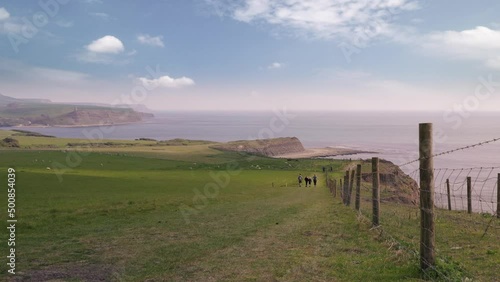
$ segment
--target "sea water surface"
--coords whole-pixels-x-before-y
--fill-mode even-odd
[[[224,141],[293,136],[298,137],[306,148],[337,146],[378,152],[378,154],[364,154],[345,156],[340,158],[364,159],[377,156],[400,165],[418,158],[418,123],[430,122],[434,124],[435,141],[434,154],[500,137],[500,112],[472,112],[466,117],[457,114],[445,116],[442,112],[297,112],[276,111],[278,112],[155,112],[155,118],[143,123],[111,126],[102,131],[100,127],[80,127],[72,128],[50,127],[30,127],[25,129],[59,137],[86,138],[89,132],[100,131],[105,139],[122,139],[153,138],[159,140],[178,138]],[[467,176],[474,177],[476,186],[480,185],[478,196],[496,197],[496,177],[500,170],[500,141],[434,158],[435,171],[438,191],[447,177],[452,179],[458,187],[456,193],[461,193]],[[400,167],[413,177],[418,178],[417,168],[418,162]]]
[[[134,139],[143,137],[163,140],[176,138],[197,139],[216,141],[227,141],[274,137],[294,136],[299,138],[306,148],[336,146],[380,152],[379,157],[401,162],[417,157],[418,147],[418,123],[433,122],[436,136],[434,152],[439,152],[500,137],[500,113],[470,113],[470,117],[461,119],[457,122],[457,116],[452,120],[445,120],[442,113],[411,113],[403,112],[381,113],[351,112],[282,112],[278,114],[271,112],[165,112],[155,113],[156,117],[144,123],[117,125],[102,130],[98,127],[76,127],[72,128],[54,127],[24,127],[25,129],[59,137],[86,138],[86,133],[97,130],[103,133],[105,139]],[[500,141],[492,144],[444,156],[435,160],[439,164],[445,164],[450,167],[500,166]],[[287,124],[283,124],[281,118],[287,115]],[[371,153],[361,157],[372,157]]]

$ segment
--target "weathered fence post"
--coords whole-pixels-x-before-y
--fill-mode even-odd
[[[355,204],[355,208],[358,212],[360,209],[360,198],[361,180],[361,164],[358,164],[356,170],[356,193]]]
[[[349,171],[346,171],[345,175],[344,176],[343,196],[343,201],[344,205],[346,204],[348,192],[349,178]]]
[[[497,218],[500,218],[500,173],[498,173],[497,180]]]
[[[329,179],[327,179],[327,185],[329,189],[329,192],[332,193],[333,193],[333,182]]]
[[[447,189],[447,193],[448,209],[451,211],[452,210],[451,205],[451,199],[450,186],[449,179],[446,180]]]
[[[497,218],[500,218],[500,173],[498,174],[497,185]]]
[[[333,181],[333,195],[336,199],[337,195],[337,181],[335,178]]]
[[[328,175],[328,172],[325,172],[326,182],[327,188],[329,189],[330,193],[333,193],[332,182]]]
[[[378,167],[379,163],[379,159],[377,157],[373,157],[372,160],[372,186],[373,184],[372,191],[372,211],[373,215],[372,222],[373,226],[379,226],[380,210],[380,193],[379,189],[380,177]]]
[[[352,193],[354,184],[355,174],[355,170],[352,170],[350,174],[350,182],[349,189],[348,193],[347,206],[350,206],[352,197]]]
[[[471,214],[472,212],[472,179],[471,177],[467,177],[467,208],[468,214]]]
[[[421,269],[424,270],[435,265],[435,241],[434,206],[434,184],[433,161],[433,156],[432,123],[423,123],[419,125],[419,149],[420,171],[420,199],[421,221],[420,257],[420,261]]]
[[[343,197],[343,185],[342,178],[340,178],[339,181],[339,188],[340,192],[340,196],[343,200],[344,195]]]

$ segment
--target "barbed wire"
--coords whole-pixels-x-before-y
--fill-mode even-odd
[[[450,150],[445,151],[435,154],[432,155],[431,158],[449,154],[459,151],[473,148],[495,142],[500,141],[500,138],[494,138],[489,140],[466,146],[457,148]],[[414,160],[398,165],[399,166],[405,166],[416,162],[422,160],[427,159],[425,158],[419,158]]]

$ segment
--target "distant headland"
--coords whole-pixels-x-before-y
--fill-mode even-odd
[[[88,126],[109,125],[133,123],[141,122],[149,118],[154,118],[153,114],[135,110],[136,105],[124,105],[116,106],[96,104],[66,104],[54,103],[49,100],[43,99],[18,99],[0,94],[0,126],[6,127],[17,126],[31,126],[35,127],[40,126],[69,127]]]

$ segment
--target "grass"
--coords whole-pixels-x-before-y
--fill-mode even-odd
[[[420,281],[422,276],[418,269],[418,258],[411,254],[418,244],[418,220],[413,207],[384,203],[381,220],[384,233],[372,229],[367,219],[341,204],[339,198],[332,198],[324,184],[322,166],[333,167],[332,177],[339,179],[345,162],[325,160],[290,160],[255,157],[244,154],[214,151],[204,144],[161,147],[166,151],[156,151],[160,147],[145,146],[106,148],[92,148],[91,154],[81,155],[82,161],[76,166],[65,171],[60,182],[53,169],[48,170],[55,162],[65,164],[72,150],[0,150],[0,176],[9,166],[17,169],[17,262],[18,278],[33,280],[53,280],[182,281]],[[478,281],[493,281],[497,279],[495,271],[499,256],[498,229],[493,228],[481,239],[483,231],[463,223],[464,214],[439,212],[437,224],[440,270],[449,272],[448,277],[472,277]],[[296,182],[297,173],[311,176],[315,173],[320,177],[317,188],[298,188]],[[6,278],[7,264],[0,264],[0,280]],[[7,193],[0,193],[1,209],[6,209]],[[42,137],[26,137],[36,146]],[[4,242],[0,247],[0,254],[8,253]],[[362,209],[368,211],[368,203],[362,202]]]
[[[62,182],[58,182],[53,173],[32,160],[64,161],[64,153],[55,151],[3,151],[0,165],[3,172],[10,165],[18,170],[17,197],[19,207],[18,244],[19,267],[25,275],[57,269],[71,269],[76,262],[92,265],[110,266],[109,274],[128,280],[141,281],[147,279],[178,281],[185,280],[202,280],[208,277],[224,280],[260,280],[275,277],[284,281],[314,278],[318,280],[345,280],[366,275],[365,267],[378,268],[373,277],[390,278],[407,277],[415,266],[406,264],[387,267],[384,262],[392,256],[376,241],[366,239],[371,236],[367,225],[359,225],[354,214],[348,209],[332,201],[322,183],[315,189],[297,188],[295,182],[297,170],[283,166],[285,160],[252,160],[246,163],[246,157],[240,157],[242,171],[231,176],[228,186],[221,187],[218,196],[210,200],[195,213],[190,215],[188,225],[180,211],[181,205],[200,206],[193,198],[208,183],[214,183],[210,173],[226,173],[225,167],[208,169],[203,166],[188,170],[189,162],[94,153],[87,156],[81,166],[65,174]],[[306,161],[302,173],[320,170],[321,161]],[[257,162],[262,167],[274,165],[274,169],[256,169]],[[233,264],[241,264],[241,268],[235,269]],[[353,260],[353,253],[360,256]],[[364,267],[351,267],[360,264]]]

